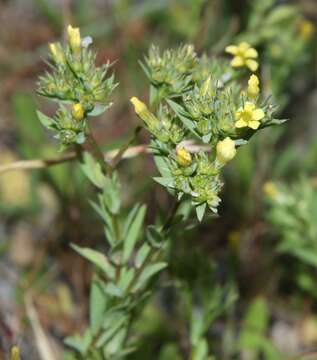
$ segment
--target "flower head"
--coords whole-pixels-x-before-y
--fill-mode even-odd
[[[83,107],[80,103],[77,103],[72,106],[72,114],[73,118],[79,121],[83,119],[85,115],[85,111]]]
[[[249,79],[248,82],[248,86],[247,93],[249,97],[253,99],[257,97],[258,96],[260,91],[259,84],[259,80],[257,76],[253,74],[252,74]]]
[[[229,137],[227,137],[223,140],[218,142],[216,148],[217,156],[217,160],[222,164],[224,164],[233,159],[236,154],[235,142]]]
[[[230,54],[234,55],[234,57],[231,62],[231,66],[234,67],[241,67],[246,66],[253,72],[257,71],[258,66],[258,62],[254,59],[258,57],[258,52],[253,48],[246,42],[242,42],[238,45],[231,45],[226,47],[225,51]]]
[[[184,147],[183,146],[179,146],[176,150],[176,159],[179,165],[186,167],[192,164],[192,157],[188,150]]]
[[[68,39],[70,46],[72,50],[75,54],[78,54],[80,51],[81,46],[81,42],[80,29],[78,28],[73,28],[70,24],[67,29]]]
[[[56,43],[50,43],[49,46],[52,56],[56,63],[63,64],[65,61],[65,59],[63,51],[60,43],[58,42],[54,42]]]
[[[260,108],[256,108],[255,104],[251,102],[246,102],[244,106],[238,109],[235,115],[237,120],[234,127],[239,128],[248,127],[254,130],[258,129],[260,125],[260,120],[264,118],[265,115],[263,110]]]

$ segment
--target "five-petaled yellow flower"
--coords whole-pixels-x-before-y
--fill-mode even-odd
[[[259,63],[255,60],[258,56],[258,52],[253,48],[246,42],[242,42],[238,45],[231,45],[226,47],[225,51],[230,54],[234,55],[234,57],[231,62],[231,66],[234,67],[241,67],[246,66],[253,72],[255,72],[258,68]]]
[[[260,125],[260,120],[264,118],[265,115],[263,110],[259,108],[258,107],[257,109],[255,104],[251,102],[246,102],[244,106],[238,109],[235,115],[237,120],[234,127],[238,128],[249,127],[254,130],[258,129]]]
[[[252,74],[249,79],[248,82],[248,86],[247,93],[250,98],[255,99],[259,94],[260,90],[259,85],[260,83],[258,78],[256,75]]]

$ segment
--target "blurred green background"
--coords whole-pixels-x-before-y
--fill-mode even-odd
[[[242,148],[226,173],[219,218],[208,219],[199,227],[186,226],[185,232],[176,234],[169,250],[170,267],[160,281],[157,293],[146,308],[134,331],[141,337],[140,351],[130,356],[131,359],[158,359],[163,360],[187,358],[189,342],[194,340],[194,323],[211,313],[205,332],[215,359],[284,359],[305,350],[313,352],[317,347],[317,194],[317,133],[316,34],[317,2],[313,0],[284,1],[264,0],[24,0],[1,0],[0,5],[0,165],[23,159],[55,157],[57,153],[56,143],[43,129],[36,116],[36,107],[53,112],[51,105],[35,95],[37,77],[46,70],[47,43],[63,38],[65,28],[69,23],[80,27],[83,36],[92,36],[98,53],[97,63],[111,61],[119,86],[114,92],[112,109],[92,123],[96,137],[105,150],[116,148],[130,136],[138,122],[129,103],[131,95],[147,100],[148,84],[139,63],[153,42],[163,48],[177,46],[181,43],[193,43],[198,51],[221,56],[226,45],[246,39],[259,50],[261,67],[260,73],[264,92],[272,96],[277,104],[279,117],[290,119],[285,125],[265,131],[261,138],[254,137],[248,146]],[[84,328],[87,321],[87,306],[89,290],[90,266],[69,248],[70,242],[88,246],[98,246],[103,242],[102,226],[87,202],[94,194],[75,164],[67,163],[44,170],[8,172],[0,176],[0,360],[16,342],[29,359],[37,359],[37,343],[31,331],[25,304],[25,294],[31,292],[36,297],[35,307],[42,328],[58,354],[56,359],[66,357],[62,340],[67,335]],[[143,154],[129,161],[123,161],[119,168],[126,208],[136,199],[149,204],[148,223],[164,216],[171,203],[171,197],[150,178],[156,175],[152,157]],[[141,144],[149,142],[148,136],[143,131],[137,141]]]

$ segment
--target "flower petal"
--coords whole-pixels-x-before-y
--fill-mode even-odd
[[[260,122],[258,121],[252,121],[248,123],[248,127],[252,128],[254,130],[258,129],[260,125]]]
[[[244,53],[250,48],[250,44],[246,42],[241,42],[238,47],[239,47],[239,50]]]
[[[251,102],[246,102],[245,105],[244,110],[248,111],[252,111],[253,112],[255,108],[255,104]]]
[[[242,128],[248,126],[248,125],[245,121],[240,119],[241,120],[236,121],[235,126],[237,128]]]
[[[235,56],[231,62],[231,66],[234,67],[240,67],[244,65],[245,64],[243,58],[240,56]]]
[[[230,54],[235,55],[238,53],[238,47],[234,45],[230,45],[231,46],[227,46],[225,49],[226,52]]]
[[[258,121],[264,118],[265,114],[263,110],[259,108],[254,110],[253,111],[252,116],[253,120]]]
[[[248,48],[250,49],[246,50],[245,55],[247,58],[257,58],[258,56],[258,51],[257,53],[256,49],[252,48]]]
[[[258,68],[259,65],[258,62],[252,59],[248,59],[247,61],[246,59],[246,64],[249,69],[253,72],[255,72]]]

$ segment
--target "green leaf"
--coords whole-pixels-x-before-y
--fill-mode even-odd
[[[171,100],[168,99],[166,100],[171,107],[179,118],[188,129],[189,130],[197,137],[200,139],[202,138],[195,128],[195,126],[194,122],[186,117],[185,114],[184,109],[178,104]]]
[[[142,273],[138,282],[134,290],[135,291],[141,288],[142,287],[144,287],[149,279],[161,271],[169,265],[165,262],[159,262],[157,263],[146,266]]]
[[[199,221],[200,222],[201,222],[204,216],[204,215],[206,208],[207,203],[203,203],[195,207],[196,211],[196,214]]]
[[[155,227],[154,225],[150,225],[149,227],[148,225],[146,236],[147,240],[153,247],[160,248],[165,238],[164,239],[163,233],[160,228]]]
[[[120,189],[120,185],[118,180],[117,173],[113,173],[112,178],[106,177],[105,176],[105,181],[103,191],[103,201],[105,205],[109,210],[112,214],[118,214],[120,209],[121,204]]]
[[[55,127],[55,123],[53,119],[47,116],[41,112],[40,111],[36,111],[38,117],[43,126],[49,129],[54,129]]]
[[[85,174],[88,178],[97,188],[102,189],[105,185],[106,181],[106,177],[103,174],[100,165],[97,161],[95,161],[91,154],[87,153],[89,152],[84,152],[83,157],[84,162],[81,166],[82,169]]]
[[[146,243],[144,243],[138,251],[135,260],[135,264],[136,268],[140,268],[144,262],[144,261],[151,249],[151,247]]]
[[[88,112],[88,115],[92,117],[96,117],[101,115],[112,105],[110,104],[105,105],[103,104],[97,104],[91,112]]]
[[[107,299],[103,290],[97,278],[94,278],[91,285],[90,302],[90,309],[89,313],[90,317],[90,326],[93,333],[96,333],[100,327],[102,322],[104,313],[106,308]]]
[[[74,244],[71,244],[71,247],[76,251],[82,256],[87,259],[95,265],[102,271],[111,279],[114,278],[115,274],[115,270],[105,255],[99,252],[89,248],[80,247]]]
[[[123,261],[124,263],[128,261],[134,249],[136,242],[137,241],[141,231],[143,224],[146,211],[146,207],[147,206],[143,205],[138,210],[135,215],[134,219],[133,219],[125,237],[123,240],[124,241],[123,248]]]
[[[174,187],[174,178],[170,177],[165,177],[167,178],[161,177],[153,177],[153,181],[154,180],[161,185],[165,187]]]

